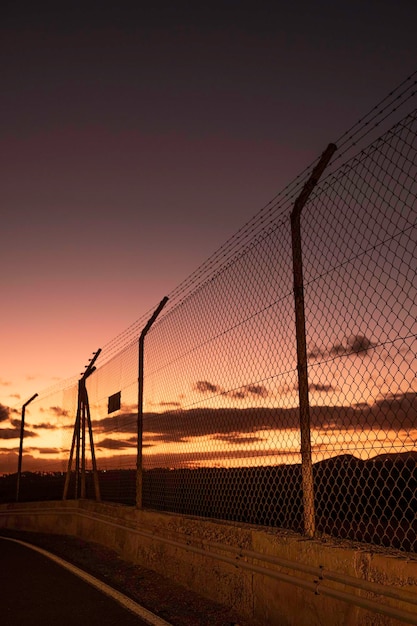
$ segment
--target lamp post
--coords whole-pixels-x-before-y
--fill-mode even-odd
[[[19,496],[21,475],[22,462],[23,446],[24,432],[25,410],[26,406],[34,400],[38,395],[38,393],[36,393],[22,406],[21,421],[20,438],[20,442],[18,462],[17,480],[16,491],[16,502],[20,501],[19,500]]]

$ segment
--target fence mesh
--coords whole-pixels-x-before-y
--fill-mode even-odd
[[[296,364],[292,293],[291,239],[288,219],[263,233],[234,259],[170,311],[151,331],[146,339],[145,366],[146,410],[144,430],[145,505],[188,513],[199,511],[204,515],[251,522],[274,523],[281,518],[283,507],[278,505],[278,492],[293,493],[298,479],[295,473],[284,473],[277,486],[276,467],[288,461],[298,463],[300,458],[296,403],[291,391],[296,387]]]
[[[416,527],[413,522],[417,509],[416,479],[417,391],[416,377],[417,295],[416,268],[417,175],[416,142],[417,121],[415,110],[345,165],[322,185],[306,208],[303,221],[303,247],[305,263],[305,291],[310,388],[311,392],[313,458],[318,461],[315,470],[317,518],[322,531],[387,545],[416,549]]]
[[[416,230],[417,222],[417,122],[415,80],[412,76],[338,141],[339,151],[310,197],[301,215],[312,466],[316,532],[416,552],[417,521],[417,292]],[[142,469],[142,505],[146,508],[305,531],[301,462],[297,360],[290,213],[306,179],[305,171],[176,289],[145,339]],[[86,381],[102,500],[135,504],[138,413],[138,336],[149,318],[148,313],[103,348],[96,369]],[[20,499],[61,497],[77,412],[77,380],[43,394],[28,406]],[[94,497],[91,451],[87,440],[87,497]],[[1,499],[11,498],[10,483],[10,470],[2,481]],[[118,395],[121,404],[111,409],[109,399]],[[16,459],[16,448],[9,447],[10,458]],[[11,411],[9,418],[17,424],[17,415]]]
[[[95,371],[87,380],[87,388],[92,420],[92,426],[98,470],[100,474],[100,485],[101,497],[106,500],[130,504],[135,504],[135,478],[137,449],[138,354],[137,341],[127,346]],[[109,398],[120,393],[120,408],[109,412]],[[89,461],[90,479],[87,485],[87,494],[93,498],[93,486],[91,478],[91,455]]]
[[[317,188],[304,210],[302,221],[312,452],[317,528],[322,532],[415,550],[416,475],[416,274],[416,112],[412,113],[326,178]],[[289,210],[285,206],[277,218],[158,323],[147,338],[145,377],[149,414],[145,422],[145,506],[167,510],[298,529],[303,527],[301,472]]]

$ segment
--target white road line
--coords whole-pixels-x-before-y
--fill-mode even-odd
[[[74,574],[113,599],[125,608],[132,612],[151,626],[172,626],[171,624],[149,611],[125,595],[118,591],[77,567],[73,565],[61,558],[43,549],[23,541],[6,537],[1,537],[1,539],[15,542],[35,551],[43,555]]]

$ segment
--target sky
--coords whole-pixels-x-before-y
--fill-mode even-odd
[[[1,138],[0,171],[1,242],[0,255],[2,302],[0,333],[0,404],[18,407],[33,394],[83,371],[90,355],[157,304],[322,152],[326,145],[337,138],[417,68],[416,5],[412,0],[317,2],[240,2],[229,0],[200,6],[194,2],[83,2],[41,3],[5,2],[0,20],[0,53],[2,72],[0,131]]]

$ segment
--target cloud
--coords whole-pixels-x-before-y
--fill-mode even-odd
[[[286,456],[294,455],[294,449],[276,451],[274,442],[285,442],[288,431],[299,432],[299,408],[262,407],[242,408],[194,408],[186,410],[167,410],[161,413],[144,413],[144,450],[146,449],[146,467],[186,466],[190,464],[234,458],[241,459],[272,455]],[[318,432],[337,434],[341,442],[345,431],[365,432],[369,430],[400,431],[412,431],[417,423],[417,392],[389,395],[373,403],[348,406],[310,406],[311,428]],[[94,435],[102,435],[103,441],[95,439],[96,447],[103,451],[97,458],[100,467],[119,467],[117,451],[125,451],[123,458],[123,468],[131,455],[125,453],[136,449],[136,413],[133,406],[131,411],[116,416],[93,421]],[[20,433],[20,420],[16,419],[11,421],[14,427],[0,429],[0,440],[18,440]],[[159,443],[172,443],[174,451],[171,460],[171,454],[153,453]],[[216,450],[198,450],[204,437],[207,443],[216,441],[223,442],[215,446]],[[191,452],[184,452],[182,447],[176,451],[175,444],[189,442]],[[49,460],[44,456],[55,453],[46,448],[36,448],[43,456],[44,462]],[[106,456],[106,450],[117,455],[112,463]],[[326,391],[328,385],[317,383],[317,390]],[[27,431],[25,437],[35,437],[36,433]],[[25,454],[34,449],[25,445]],[[259,443],[259,449],[254,451],[254,443]],[[239,445],[239,450],[229,449]],[[55,464],[62,462],[55,459]]]
[[[231,433],[229,434],[225,434],[215,437],[216,440],[223,441],[233,444],[250,444],[258,442],[265,442],[267,439],[264,437],[255,436],[247,435],[246,436],[238,433]]]
[[[349,337],[350,338],[345,338],[344,342],[336,342],[328,348],[322,349],[316,346],[308,352],[308,360],[315,360],[332,357],[353,355],[358,354],[366,354],[369,350],[376,345],[364,335],[357,334]]]
[[[182,406],[180,402],[173,401],[169,402],[169,401],[167,402],[160,402],[158,405],[158,406],[165,407],[171,406],[176,407]]]
[[[293,395],[295,391],[296,393],[298,390],[298,383],[285,383],[281,385],[280,385],[277,390],[277,396]]]
[[[111,438],[107,438],[102,441],[96,445],[97,448],[102,449],[118,450],[127,449],[134,447],[136,447],[136,438],[132,438],[127,440],[122,441]]]
[[[7,420],[9,417],[10,409],[2,404],[0,402],[0,422]]]
[[[20,433],[17,429],[13,428],[3,428],[5,429],[0,429],[0,439],[4,439],[8,440],[10,439],[19,438],[20,434]]]
[[[49,407],[49,411],[50,411],[59,417],[68,417],[69,415],[69,411],[58,406],[51,406],[53,407]]]
[[[244,390],[238,390],[236,391],[228,392],[226,395],[235,399],[244,399],[248,396],[247,395]]]
[[[307,358],[310,360],[317,360],[325,356],[328,352],[322,350],[316,346],[310,350],[307,354]]]
[[[11,398],[20,399],[21,397],[21,395],[17,393],[13,393],[15,394],[10,394],[9,398],[10,397]]]
[[[310,407],[312,426],[323,429],[329,427],[342,430],[353,429],[358,431],[374,430],[395,431],[416,429],[417,420],[417,392],[408,392],[403,394],[395,394],[382,398],[371,404],[356,404],[351,407],[341,406],[334,407],[330,406]]]
[[[132,411],[127,411],[114,416],[110,416],[100,419],[92,420],[93,432],[110,432],[137,433],[137,410],[132,408]]]
[[[222,438],[239,437],[248,437],[247,442],[253,441],[253,437],[259,431],[277,431],[279,437],[279,431],[299,430],[299,408],[260,407],[252,408],[234,408],[225,409],[221,408],[197,408],[160,413],[144,413],[144,433],[147,443],[162,441],[168,443],[180,443],[198,437]],[[371,405],[337,406],[310,406],[311,427],[322,432],[329,428],[343,431],[353,429],[360,431],[368,429],[380,429],[397,431],[403,429],[413,429],[417,423],[417,393],[410,392],[386,397]],[[327,385],[318,385],[320,391],[327,391]]]
[[[336,356],[340,355],[341,356],[345,355],[349,352],[346,346],[340,343],[335,343],[330,349],[328,352],[324,351],[321,356],[326,356],[331,355]]]
[[[5,379],[0,379],[0,386],[10,386],[12,384],[11,381],[3,380]]]
[[[226,459],[252,459],[257,456],[257,452],[249,449],[244,450],[231,450],[205,451],[201,452],[197,451],[186,454],[180,453],[174,453],[167,456],[163,454],[149,454],[144,457],[144,466],[146,470],[171,467],[179,468],[197,465],[202,462],[212,462],[215,466],[216,462],[220,463]],[[263,458],[277,456],[278,453],[280,457],[287,457],[292,460],[299,451],[289,450],[280,450],[271,449],[259,451],[259,456]]]
[[[197,381],[194,386],[195,390],[201,393],[220,393],[225,395],[225,396],[240,400],[253,396],[258,397],[268,397],[269,393],[266,387],[259,385],[250,385],[231,391],[226,391],[219,386],[208,381]]]
[[[311,383],[310,383],[309,387],[311,391],[328,392],[332,391],[336,388],[331,385],[332,384]]]
[[[183,442],[192,437],[229,435],[231,433],[247,433],[252,437],[254,432],[260,430],[292,429],[298,427],[298,409],[269,408],[265,407],[240,409],[235,407],[226,409],[196,408],[158,414],[154,413],[144,413],[144,432],[149,440],[158,439],[165,442]]]
[[[51,471],[63,471],[66,463],[60,460],[45,458],[38,458],[25,453],[23,459],[23,470],[26,472],[31,472],[40,471],[44,472]],[[15,473],[16,471],[18,460],[18,456],[17,452],[10,450],[0,453],[0,473]]]
[[[249,397],[260,397],[264,398],[269,396],[269,392],[268,392],[267,388],[261,385],[250,385],[240,389],[227,392],[224,394],[235,399],[245,399]]]
[[[44,423],[33,424],[32,427],[32,428],[36,429],[51,430],[60,430],[61,428],[60,426],[44,422]]]
[[[366,352],[375,345],[365,336],[359,335],[355,335],[350,337],[348,341],[348,346],[351,353],[357,354],[362,352]]]
[[[28,437],[39,437],[39,435],[37,433],[30,431],[25,428],[24,433],[24,438],[26,439]]]
[[[12,428],[6,428],[0,429],[0,439],[11,439],[20,438],[20,431],[21,421],[17,419],[10,420]],[[31,431],[25,428],[24,433],[24,437],[38,437],[38,434]]]
[[[179,435],[175,432],[176,433],[167,433],[159,432],[161,433],[149,432],[144,432],[143,436],[147,443],[146,445],[149,447],[156,445],[160,442],[168,443],[170,442],[179,443],[183,443],[189,441],[190,437],[184,433],[184,436]]]
[[[373,342],[365,336],[361,335],[353,335],[347,339],[345,343],[335,343],[329,351],[329,356],[343,356],[348,355],[365,353],[374,346]]]
[[[250,385],[246,387],[246,388],[249,393],[250,394],[261,397],[267,397],[268,395],[268,391],[264,386],[260,385]]]
[[[287,449],[275,448],[275,442],[285,443],[288,431],[299,432],[299,412],[297,408],[264,407],[239,409],[235,407],[229,409],[197,408],[159,413],[144,413],[144,434],[145,468],[162,467],[186,467],[210,462],[214,465],[224,459],[241,459],[240,464],[245,464],[247,458],[252,465],[257,457],[275,456],[291,458],[300,451],[291,447]],[[310,406],[311,429],[325,433],[331,432],[343,441],[343,433],[347,431],[363,432],[380,429],[386,432],[399,430],[412,431],[417,423],[417,393],[409,392],[385,397],[370,405],[364,404],[353,406]],[[120,467],[120,457],[117,452],[123,453],[123,468],[134,466],[137,457],[129,452],[136,450],[136,413],[126,413],[122,419],[108,418],[99,421],[99,428],[95,432],[106,433],[103,440],[95,446],[103,452],[96,457],[100,468]],[[50,448],[37,448],[25,446],[25,469],[38,469],[46,471],[51,467],[60,467],[63,462],[57,459],[49,459],[48,455],[60,454],[63,450]],[[0,439],[10,440],[19,438],[19,428],[0,429]],[[155,452],[158,443],[173,443],[173,453]],[[14,459],[13,450],[0,448],[0,461]],[[319,437],[313,445],[315,450],[328,450],[328,444]],[[176,449],[175,444],[190,442],[190,449],[185,451],[181,448]],[[199,446],[204,437],[215,449]],[[28,453],[36,449],[42,460],[32,458]],[[125,432],[125,437],[121,440],[115,438]],[[232,445],[241,449],[231,449]],[[348,442],[351,435],[347,435]]]
[[[194,386],[194,389],[201,393],[213,393],[218,392],[222,389],[216,385],[207,381],[197,381]]]

